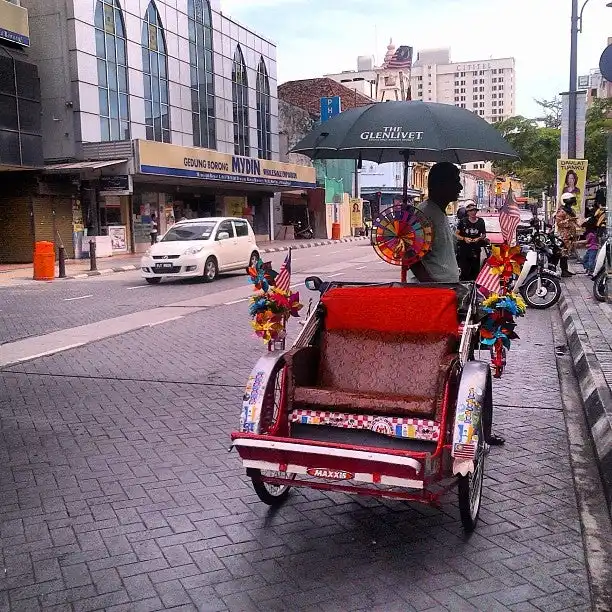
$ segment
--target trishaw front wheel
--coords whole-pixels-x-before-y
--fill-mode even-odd
[[[485,444],[482,421],[478,424],[478,440],[474,465],[474,471],[464,476],[459,476],[458,483],[458,493],[460,514],[463,527],[465,532],[469,533],[473,532],[477,524],[481,503],[484,473],[485,453]]]
[[[285,502],[290,492],[291,486],[287,484],[276,484],[264,482],[261,476],[280,477],[287,479],[291,479],[295,478],[295,474],[291,474],[278,472],[263,471],[256,469],[250,469],[247,473],[251,478],[254,489],[257,495],[262,502],[270,506],[278,506]]]

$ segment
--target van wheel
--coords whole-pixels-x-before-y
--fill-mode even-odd
[[[159,277],[150,277],[152,278],[147,278],[145,279],[148,284],[158,284],[160,283],[162,279]]]
[[[250,267],[255,267],[260,258],[260,254],[256,251],[253,251],[250,256],[249,262],[248,265]]]
[[[204,275],[203,275],[205,282],[210,282],[214,281],[217,276],[218,272],[218,267],[217,262],[215,258],[211,256],[206,260],[204,268]]]

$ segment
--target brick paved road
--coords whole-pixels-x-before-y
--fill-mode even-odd
[[[120,316],[232,288],[245,286],[245,275],[241,273],[222,274],[215,283],[207,284],[195,280],[164,282],[158,286],[146,285],[138,270],[104,277],[93,277],[88,279],[56,280],[51,283],[32,282],[17,286],[0,286],[0,343],[11,342],[19,339]],[[350,259],[368,258],[370,267],[379,267],[368,244],[357,242],[298,250],[293,253],[293,274],[305,271],[313,273],[340,260],[340,266]],[[265,258],[279,267],[287,253],[268,253]]]
[[[213,308],[188,317],[11,368],[0,374],[0,507],[2,562],[7,571],[0,592],[0,610],[382,610],[474,610],[553,611],[590,609],[585,564],[550,334],[550,313],[531,311],[518,330],[523,339],[510,354],[508,372],[497,388],[502,405],[496,412],[497,429],[508,438],[507,448],[493,450],[488,460],[481,523],[472,538],[462,536],[454,493],[447,498],[443,511],[392,501],[379,501],[305,490],[294,491],[286,505],[274,514],[256,499],[234,454],[227,454],[228,432],[236,426],[244,378],[262,347],[249,337],[243,304]]]

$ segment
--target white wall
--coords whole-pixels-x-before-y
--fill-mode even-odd
[[[33,44],[32,55],[39,65],[43,90],[44,136],[50,143],[45,158],[69,157],[75,150],[74,143],[99,141],[101,137],[97,85],[94,24],[95,0],[23,0],[23,5],[30,10]],[[266,66],[270,83],[271,104],[272,158],[278,160],[278,113],[276,49],[275,45],[220,13],[220,0],[212,0],[212,13],[217,135],[217,149],[231,154],[234,150],[231,83],[232,61],[237,43],[241,46],[248,72],[251,156],[257,157],[258,148],[256,109],[256,70],[262,56]],[[187,0],[159,0],[155,2],[165,32],[168,57],[172,144],[193,146],[191,111]],[[122,0],[120,4],[123,11],[128,47],[131,130],[133,138],[145,138],[141,37],[143,18],[150,0]],[[65,105],[69,98],[74,105],[66,117]],[[62,126],[52,119],[61,111]],[[72,129],[72,112],[76,123]]]

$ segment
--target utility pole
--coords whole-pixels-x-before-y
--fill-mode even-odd
[[[568,159],[575,159],[576,155],[577,115],[577,42],[579,27],[578,4],[578,0],[572,0],[571,21],[570,67],[570,75],[568,107],[569,112],[568,131]]]

